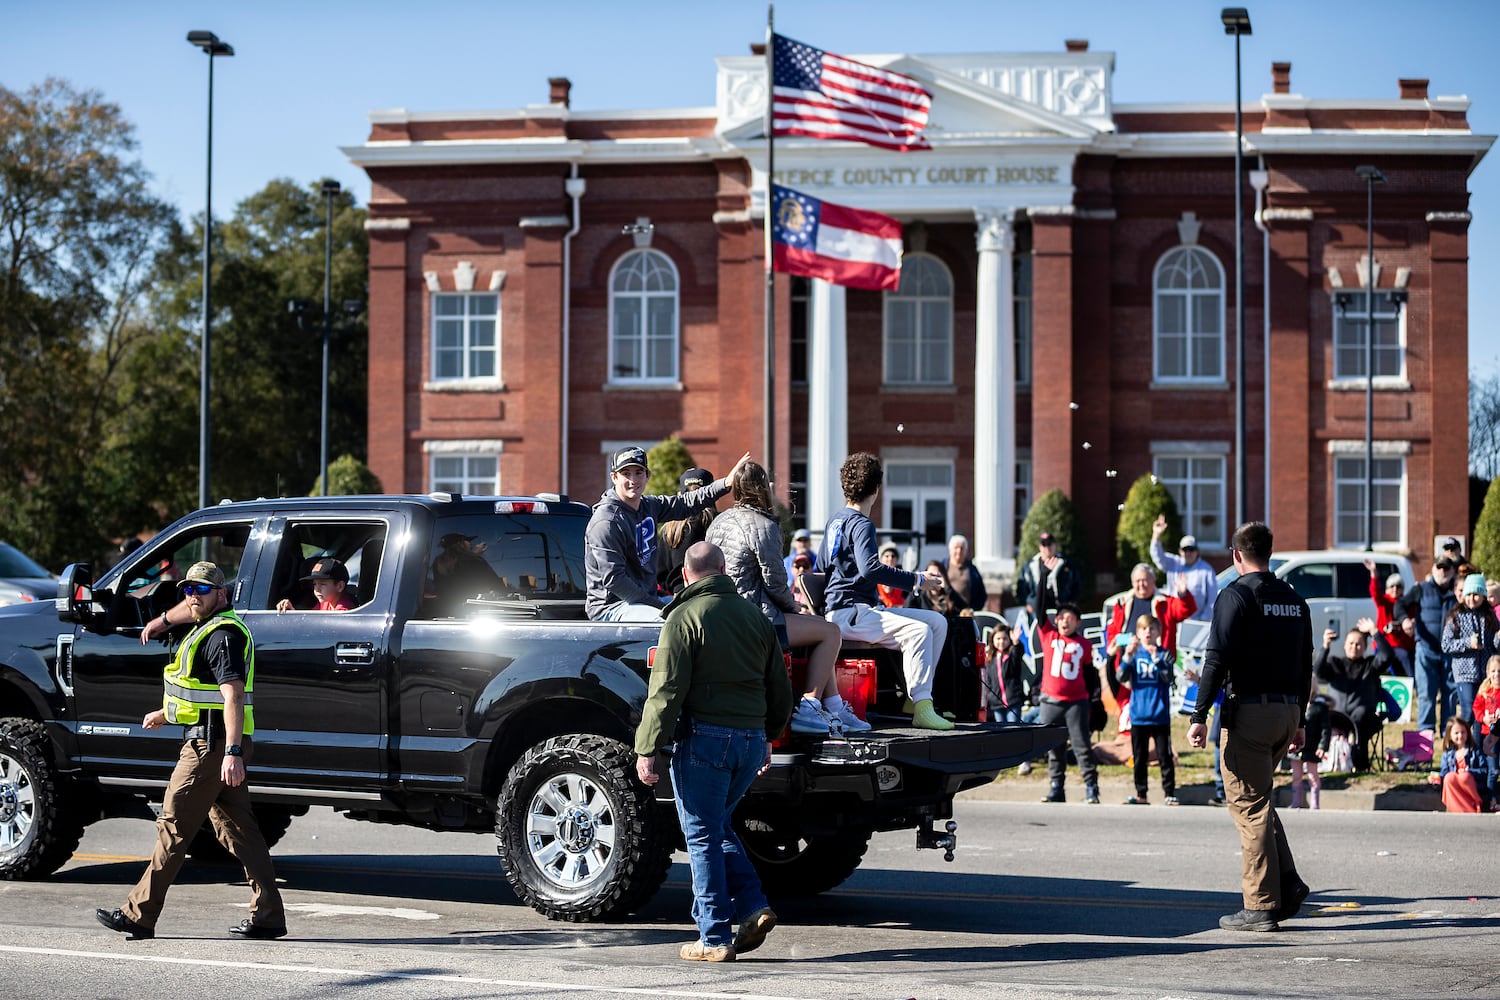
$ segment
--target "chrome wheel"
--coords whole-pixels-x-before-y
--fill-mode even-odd
[[[32,777],[15,757],[5,753],[0,753],[0,850],[12,849],[20,845],[30,832],[35,818],[36,805]]]
[[[547,880],[560,888],[574,890],[585,888],[603,876],[615,851],[616,837],[615,808],[605,791],[586,776],[576,773],[562,773],[549,778],[537,787],[529,802],[526,827],[527,845],[532,861]]]

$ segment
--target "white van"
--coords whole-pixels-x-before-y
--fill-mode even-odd
[[[1316,640],[1320,642],[1323,629],[1330,628],[1341,635],[1354,627],[1360,618],[1376,618],[1376,607],[1370,595],[1370,573],[1362,564],[1367,557],[1374,562],[1378,587],[1383,593],[1386,579],[1393,573],[1399,573],[1404,583],[1405,595],[1409,596],[1416,582],[1410,562],[1404,556],[1387,553],[1342,549],[1277,552],[1270,559],[1270,568],[1277,577],[1286,581],[1308,603],[1313,615],[1313,631]],[[1238,573],[1232,565],[1218,574],[1218,585],[1221,590],[1237,577]]]

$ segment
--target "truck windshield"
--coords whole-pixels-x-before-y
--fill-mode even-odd
[[[584,560],[584,517],[525,514],[450,515],[436,520],[424,601],[425,617],[459,617],[489,601],[581,599],[585,591]]]

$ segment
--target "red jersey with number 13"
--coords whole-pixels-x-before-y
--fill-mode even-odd
[[[1084,670],[1093,669],[1092,643],[1080,634],[1064,637],[1057,630],[1050,619],[1043,619],[1037,627],[1044,656],[1041,681],[1041,696],[1055,702],[1087,701],[1091,696],[1084,678]]]

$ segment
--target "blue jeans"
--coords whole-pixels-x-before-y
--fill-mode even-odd
[[[764,731],[735,729],[693,721],[690,735],[679,742],[670,766],[676,806],[689,857],[694,893],[692,914],[705,948],[732,944],[739,920],[768,905],[760,881],[731,825],[731,815],[767,758],[767,741]]]
[[[991,706],[989,710],[991,721],[1006,723],[1020,723],[1022,719],[1022,710],[1019,704],[1010,707],[998,706]]]
[[[1451,713],[1451,697],[1448,665],[1444,656],[1419,642],[1416,648],[1415,684],[1418,702],[1417,725],[1418,730],[1435,730],[1437,723],[1437,707],[1441,699],[1446,715]]]
[[[1473,715],[1473,707],[1478,685],[1478,682],[1462,682],[1455,680],[1451,681],[1454,697],[1456,701],[1455,712],[1457,716],[1472,724],[1474,720]]]
[[[601,611],[599,620],[606,622],[639,622],[658,623],[662,622],[660,605],[634,604],[621,601],[607,606]]]

